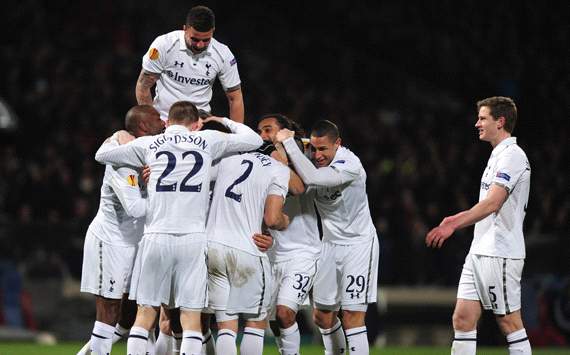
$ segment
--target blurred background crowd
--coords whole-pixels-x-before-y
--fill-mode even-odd
[[[216,12],[216,38],[229,46],[237,58],[245,100],[246,122],[254,127],[261,114],[281,111],[308,129],[318,119],[330,119],[340,126],[343,142],[360,157],[368,175],[367,187],[370,205],[381,243],[380,285],[455,287],[471,238],[472,228],[460,232],[441,250],[428,250],[424,245],[425,233],[445,216],[470,207],[478,198],[480,177],[491,151],[490,145],[478,141],[475,129],[477,99],[498,95],[511,96],[517,104],[520,118],[514,133],[529,158],[532,169],[531,192],[525,223],[527,250],[524,278],[535,281],[536,301],[554,288],[566,291],[565,312],[570,315],[568,279],[570,271],[568,172],[568,152],[570,87],[569,82],[567,3],[555,1],[540,6],[536,1],[458,2],[446,0],[434,2],[366,2],[329,1],[319,6],[305,2],[261,2],[255,5],[239,2],[205,1]],[[4,114],[14,120],[0,120],[0,262],[1,290],[13,289],[14,281],[6,270],[16,269],[30,281],[58,275],[78,279],[80,275],[84,232],[97,210],[103,167],[94,162],[94,153],[104,138],[122,126],[125,112],[136,103],[134,89],[143,56],[154,37],[181,27],[191,3],[176,0],[164,3],[133,1],[58,1],[24,0],[10,1],[1,24],[5,39],[0,43],[0,98]],[[227,105],[218,83],[211,108],[215,115],[227,115]],[[564,330],[562,340],[567,341],[570,329]],[[545,274],[552,283],[544,285]],[[11,317],[4,311],[4,323]]]

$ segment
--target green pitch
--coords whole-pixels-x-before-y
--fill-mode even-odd
[[[74,354],[84,345],[80,343],[65,343],[54,345],[37,345],[30,343],[4,343],[0,344],[0,355],[61,355]],[[371,349],[370,354],[385,355],[432,355],[450,354],[450,348],[426,347],[415,347],[411,348],[399,347],[387,347],[385,348],[378,348]],[[570,349],[551,349],[537,348],[532,350],[534,355],[555,355],[570,354]],[[509,353],[506,348],[478,348],[477,355],[505,355]],[[301,349],[301,355],[323,355],[322,347],[311,345],[304,345]],[[122,355],[126,354],[126,343],[120,343],[113,347],[113,354],[118,355]],[[266,344],[264,350],[264,355],[278,355],[277,348],[273,345]]]

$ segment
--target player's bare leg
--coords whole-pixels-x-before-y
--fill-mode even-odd
[[[201,318],[201,314],[200,310],[193,310],[180,308],[180,322],[183,332],[183,337],[180,349],[181,354],[185,353],[187,355],[198,355],[201,353],[203,337],[202,335],[200,322]]]
[[[369,354],[369,345],[367,335],[367,329],[365,323],[366,310],[354,310],[344,309],[342,312],[342,321],[350,354],[359,355],[365,355]],[[367,305],[354,305],[358,308],[366,309]]]
[[[454,340],[452,344],[452,354],[463,355],[475,355],[476,351],[477,327],[477,323],[481,315],[481,305],[479,301],[458,298],[456,304],[452,319],[454,331]]]
[[[131,329],[127,345],[127,353],[131,355],[146,355],[147,342],[149,338],[149,331],[154,328],[159,309],[159,307],[155,307],[142,305],[138,305],[137,313],[134,325]]]
[[[313,314],[313,319],[315,323],[320,329],[325,349],[325,355],[342,354],[346,352],[346,341],[344,331],[341,323],[337,316],[338,311],[319,309],[315,308]]]
[[[134,301],[128,300],[128,294],[124,294],[122,300],[120,300],[120,314],[118,322],[116,323],[112,337],[112,345],[122,338],[127,336],[130,328],[131,328],[134,322],[136,314],[136,302]],[[107,306],[108,302],[99,300],[100,296],[96,296],[96,318],[97,322],[103,322],[110,325],[112,324],[105,322],[112,322],[115,317],[114,313],[116,310],[116,306],[114,302],[110,302],[110,307]],[[92,341],[89,340],[76,355],[87,355],[91,354],[91,347]],[[117,301],[110,299],[104,299],[102,300]]]
[[[499,327],[507,339],[509,354],[512,355],[518,354],[523,355],[531,355],[531,347],[522,320],[520,310],[514,312],[504,316],[496,315],[496,319]]]
[[[281,354],[298,354],[300,350],[300,336],[297,323],[296,322],[296,312],[290,308],[284,305],[276,305],[276,321],[271,321],[270,325],[275,335],[279,350]]]
[[[159,335],[156,342],[155,351],[155,355],[170,355],[173,350],[175,341],[171,327],[171,312],[165,306],[161,306],[159,318]]]

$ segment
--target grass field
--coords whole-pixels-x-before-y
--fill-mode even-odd
[[[48,345],[39,345],[28,343],[5,343],[0,345],[0,355],[74,355],[80,349],[83,344],[77,343],[64,343],[52,346]],[[450,349],[446,347],[442,348],[434,347],[416,347],[410,348],[400,347],[372,348],[369,354],[396,355],[433,355],[450,354]],[[570,354],[570,349],[552,349],[538,348],[533,350],[533,355],[555,355]],[[506,348],[478,348],[477,355],[505,355],[509,353]],[[302,346],[301,351],[301,355],[319,355],[324,353],[321,346]],[[112,355],[126,354],[126,344],[121,343],[114,346]],[[276,347],[272,345],[266,344],[264,350],[264,355],[278,355]]]

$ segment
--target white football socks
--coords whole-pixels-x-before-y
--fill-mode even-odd
[[[264,334],[264,330],[250,327],[244,327],[243,337],[240,346],[240,355],[262,355],[263,349]]]
[[[322,335],[323,342],[325,349],[325,355],[329,355],[342,353],[346,353],[346,340],[342,325],[339,319],[337,317],[337,321],[333,328],[325,329],[319,328]]]
[[[352,355],[369,355],[369,345],[367,335],[367,329],[365,325],[361,327],[353,328],[345,330],[346,338],[348,343],[349,353]]]
[[[477,330],[474,330],[466,332],[455,330],[454,333],[454,339],[452,344],[451,355],[476,355],[477,335]]]
[[[530,343],[527,336],[525,328],[521,328],[523,329],[518,330],[507,335],[506,337],[508,345],[509,355],[531,355],[532,354]]]
[[[295,355],[299,354],[300,348],[300,335],[297,323],[294,323],[291,327],[283,329],[284,328],[280,328],[279,346],[280,348],[279,350],[281,355]]]

